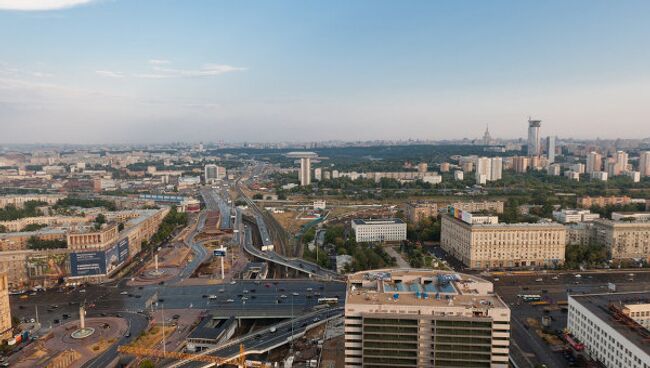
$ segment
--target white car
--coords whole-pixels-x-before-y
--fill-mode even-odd
[[[292,295],[295,296],[299,296],[299,293],[295,292],[293,292]]]
[[[120,295],[128,295],[128,292],[127,291],[124,291],[120,292]]]

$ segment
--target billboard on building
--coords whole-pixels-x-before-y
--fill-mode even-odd
[[[128,238],[124,238],[119,241],[113,246],[105,251],[106,269],[107,274],[109,274],[116,270],[124,264],[128,258],[129,251],[128,246],[129,245]]]
[[[102,275],[106,274],[106,251],[96,251],[94,252],[82,252],[72,253],[70,256],[70,268],[72,276],[87,276]]]
[[[41,278],[55,280],[66,277],[70,274],[70,259],[68,254],[64,253],[60,253],[58,254],[48,254],[28,256],[26,260],[27,271],[30,278]]]

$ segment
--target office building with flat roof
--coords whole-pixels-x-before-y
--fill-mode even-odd
[[[593,221],[594,227],[594,233],[595,241],[599,244],[605,245],[610,252],[611,258],[616,260],[627,259],[641,259],[650,260],[650,221],[641,219],[634,221],[617,221],[606,219],[601,219]]]
[[[494,292],[492,283],[475,276],[445,271],[406,269],[386,269],[360,272],[348,276],[345,309],[345,367],[507,367],[510,341],[510,309]]]
[[[589,356],[607,368],[650,368],[650,334],[647,323],[650,313],[650,300],[647,292],[628,292],[624,293],[594,294],[574,294],[568,296],[568,309],[567,330],[585,346],[585,350]]]
[[[359,242],[370,242],[393,241],[402,241],[407,239],[407,225],[400,218],[392,218],[388,219],[353,219],[351,226],[354,232],[356,241]]]
[[[436,202],[424,201],[419,201],[417,202],[411,202],[406,205],[406,213],[408,221],[412,223],[417,223],[428,217],[438,217],[438,206]]]
[[[528,129],[527,152],[528,156],[539,156],[541,153],[541,139],[540,134],[541,120],[533,120],[529,118],[528,123]]]
[[[469,267],[479,269],[485,268],[522,267],[534,266],[539,267],[554,267],[564,263],[566,242],[566,229],[559,223],[522,223],[508,224],[491,221],[481,222],[469,221],[463,212],[459,215],[457,210],[454,215],[443,215],[441,222],[441,248]]]

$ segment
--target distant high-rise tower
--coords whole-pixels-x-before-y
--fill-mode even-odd
[[[539,156],[541,153],[541,145],[540,134],[541,120],[531,120],[529,117],[528,124],[529,124],[528,133],[527,150],[528,156]]]
[[[556,139],[554,136],[551,136],[547,137],[547,152],[548,162],[549,164],[554,163],[555,159],[555,149]]]
[[[292,158],[296,158],[300,160],[300,169],[298,173],[300,184],[302,186],[306,186],[311,184],[311,160],[318,158],[318,154],[313,152],[288,152],[287,156]]]
[[[483,138],[483,144],[487,146],[491,145],[492,143],[492,138],[489,132],[489,126],[486,125],[486,129]]]
[[[645,151],[640,153],[639,162],[639,169],[640,175],[641,177],[645,177],[650,176],[650,151]]]
[[[591,152],[587,155],[586,159],[586,163],[585,172],[588,174],[592,174],[593,172],[597,172],[602,171],[602,155],[596,152]]]

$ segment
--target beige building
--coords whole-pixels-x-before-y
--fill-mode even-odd
[[[584,196],[578,198],[577,203],[578,207],[585,208],[589,208],[593,206],[604,207],[608,205],[625,205],[631,203],[631,198],[627,196],[612,196],[606,197],[602,196],[596,197]]]
[[[469,202],[455,202],[450,204],[450,206],[461,210],[465,212],[481,212],[483,211],[499,213],[503,213],[504,209],[504,202],[500,201],[484,201],[480,202],[476,201]]]
[[[444,250],[471,268],[546,266],[556,266],[564,263],[566,242],[566,230],[562,225],[555,223],[540,223],[532,224],[528,223],[506,224],[501,223],[493,224],[471,224],[448,215],[443,215],[441,225],[441,245]]]
[[[347,287],[345,309],[345,367],[507,367],[510,341],[510,309],[494,292],[492,283],[474,276],[443,271],[404,269],[386,269],[356,273],[349,276]]]
[[[605,219],[594,220],[594,231],[595,241],[599,244],[605,245],[611,253],[611,259],[645,259],[650,260],[650,221],[635,221],[631,222],[625,221],[616,221]]]
[[[529,163],[528,157],[520,156],[513,158],[513,168],[515,172],[520,173],[526,173],[527,169],[528,169]]]
[[[49,205],[54,205],[57,201],[66,197],[66,195],[50,194],[32,194],[28,195],[16,195],[0,196],[0,208],[4,208],[9,205],[13,205],[17,208],[22,208],[26,202],[33,201],[45,202]]]
[[[12,335],[12,322],[9,298],[8,278],[6,273],[0,273],[0,340],[10,339]]]
[[[409,222],[413,223],[417,223],[426,218],[431,216],[436,217],[438,216],[438,207],[437,203],[433,202],[427,202],[421,201],[419,202],[414,202],[406,204],[406,214]]]
[[[81,250],[92,249],[102,249],[112,244],[117,240],[118,234],[118,228],[116,223],[105,224],[101,229],[94,231],[89,231],[85,230],[69,232],[67,235],[67,244],[69,249]]]
[[[43,229],[38,231],[26,232],[0,233],[0,251],[6,251],[23,250],[27,249],[29,240],[30,238],[35,237],[40,240],[65,240],[66,236],[66,231],[61,229]]]
[[[640,176],[645,177],[650,176],[650,151],[645,151],[640,153],[639,160],[639,168]]]
[[[28,217],[10,221],[0,221],[0,226],[4,226],[9,232],[18,232],[25,228],[26,226],[35,224],[49,226],[68,225],[85,223],[93,220],[85,217],[61,216],[42,216],[40,217]]]

